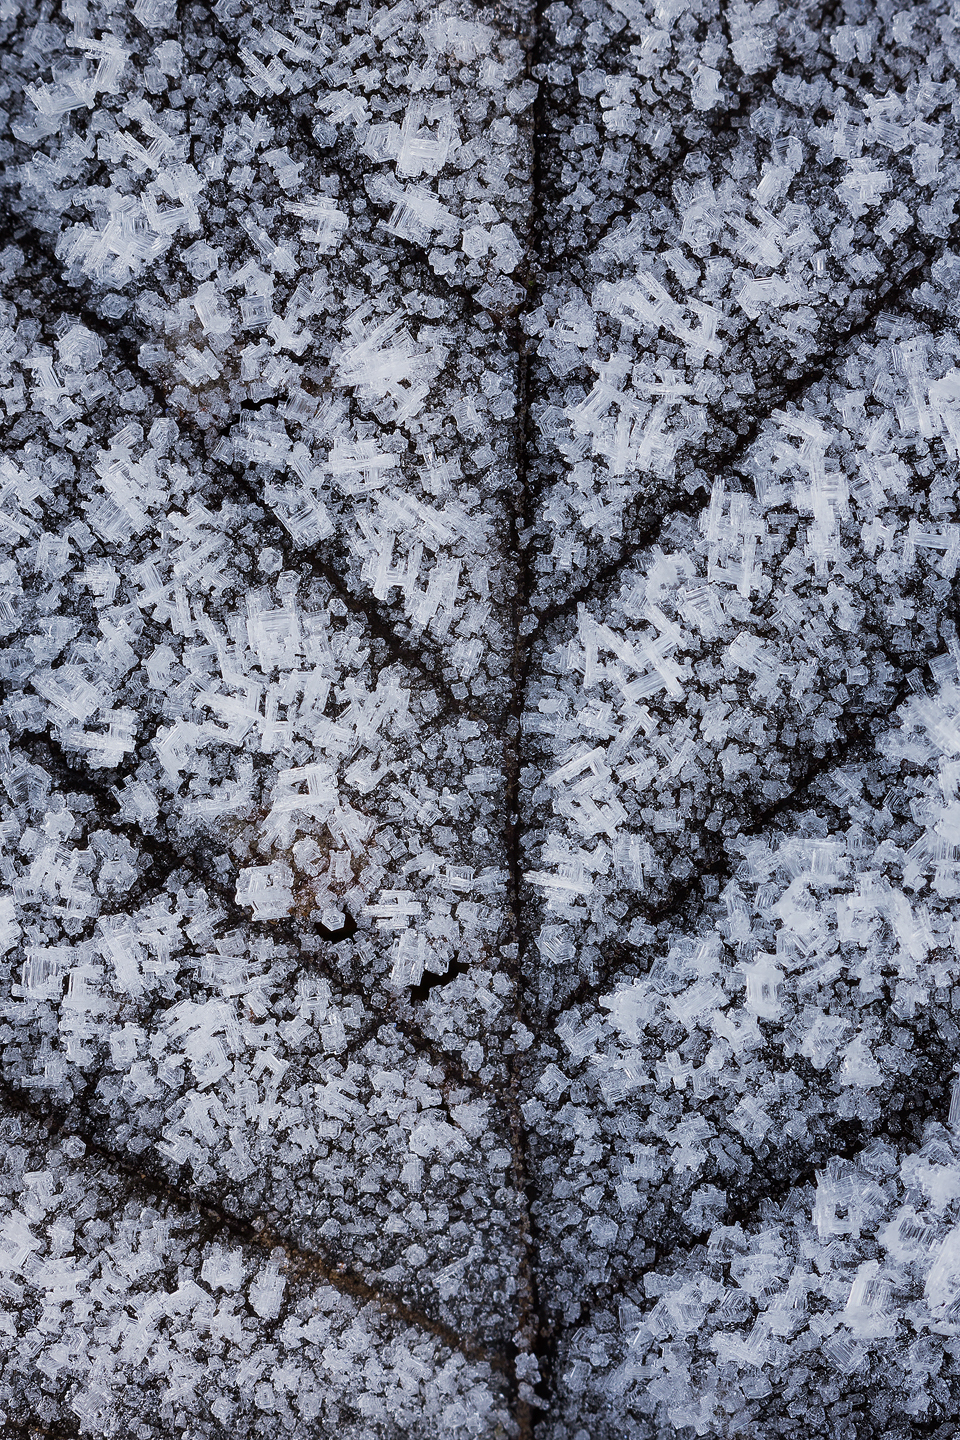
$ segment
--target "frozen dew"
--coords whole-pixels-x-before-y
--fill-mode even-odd
[[[960,326],[953,21],[939,3],[905,13],[652,0],[483,11],[456,3],[220,5],[189,15],[163,0],[91,4],[0,6],[8,230],[0,248],[0,1112],[0,1408],[17,1434],[532,1437],[947,1435],[960,1418],[960,1029],[960,656],[954,599],[959,566]]]

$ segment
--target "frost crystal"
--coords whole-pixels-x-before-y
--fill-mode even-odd
[[[458,1],[193,7],[73,0],[61,9],[1,2],[5,227],[0,249],[0,1152],[0,1407],[13,1434],[591,1439],[611,1436],[944,1437],[960,1427],[960,647],[954,596],[960,568],[960,241],[955,20],[939,0],[911,11],[639,0],[473,10]]]

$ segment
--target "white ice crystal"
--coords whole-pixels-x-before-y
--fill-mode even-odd
[[[959,569],[960,345],[955,22],[940,1],[909,12],[655,0],[474,11],[456,1],[183,10],[159,0],[46,8],[1,3],[6,222],[0,253],[0,953],[0,1151],[0,1407],[16,1433],[424,1436],[569,1440],[605,1435],[824,1437],[952,1433],[960,1421],[960,1027],[960,655],[953,595]]]

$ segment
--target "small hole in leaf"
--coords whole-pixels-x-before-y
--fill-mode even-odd
[[[425,1000],[432,988],[446,986],[467,971],[468,967],[464,962],[454,959],[445,973],[440,975],[426,974],[419,984],[411,987],[410,998],[413,1003],[419,1003]]]
[[[321,938],[331,943],[338,943],[350,939],[356,932],[358,927],[356,921],[349,913],[345,913],[343,925],[335,929],[330,929],[321,923],[317,922],[317,930]]]

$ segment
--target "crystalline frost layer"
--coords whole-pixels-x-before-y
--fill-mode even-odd
[[[483,1440],[953,1435],[960,1424],[960,689],[960,249],[956,16],[948,6],[733,4],[624,0],[488,7],[309,0],[290,6],[9,0],[0,5],[0,1132],[0,1421],[13,1435],[473,1437]]]

